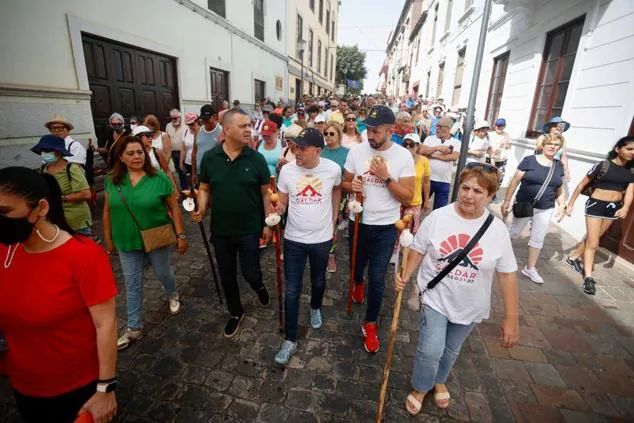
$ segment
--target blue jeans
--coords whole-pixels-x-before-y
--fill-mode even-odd
[[[414,367],[412,379],[412,386],[417,392],[425,393],[431,390],[435,384],[444,384],[458,356],[463,343],[475,324],[464,325],[451,323],[445,316],[427,305],[423,305],[424,318],[421,319],[417,349],[414,361]]]
[[[312,286],[310,307],[315,310],[321,308],[326,285],[325,274],[332,241],[328,241],[315,244],[306,244],[284,239],[284,268],[286,285],[285,294],[285,339],[293,342],[297,342],[297,332],[300,297],[303,287],[303,277],[307,257],[309,261],[311,281]]]
[[[156,278],[163,284],[166,294],[169,299],[177,297],[175,274],[170,265],[170,245],[147,253],[143,251],[119,251],[119,256],[122,269],[126,284],[127,294],[127,327],[131,329],[142,329],[143,278],[143,261],[145,256],[148,256]]]
[[[448,204],[449,200],[450,183],[434,181],[432,180],[430,183],[430,198],[433,194],[434,198],[433,209],[435,210]]]
[[[189,188],[189,180],[186,173],[180,169],[180,151],[172,151],[171,154],[175,169],[177,174],[178,174],[181,187],[183,190]]]
[[[354,271],[354,280],[356,285],[363,282],[366,265],[368,268],[368,293],[367,306],[365,322],[376,322],[380,312],[385,284],[385,276],[396,238],[396,229],[394,225],[373,225],[359,224],[357,247],[356,265]],[[352,256],[352,244],[354,233],[354,224],[351,220],[348,227],[349,235],[349,255]]]

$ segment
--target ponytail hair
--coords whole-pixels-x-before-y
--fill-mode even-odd
[[[610,151],[607,156],[607,160],[612,160],[618,156],[616,149],[624,147],[628,144],[634,142],[634,136],[625,136],[618,140],[617,142]],[[634,167],[634,160],[632,160],[625,164],[626,168],[630,169]]]
[[[66,219],[63,211],[61,190],[54,176],[46,173],[41,174],[34,170],[24,167],[15,167],[0,168],[0,193],[16,196],[22,198],[30,208],[35,208],[41,199],[45,199],[49,205],[49,209],[46,219],[51,223],[58,226],[61,229],[75,236],[75,231],[71,228]]]

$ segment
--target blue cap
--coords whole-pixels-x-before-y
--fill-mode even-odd
[[[543,133],[547,134],[550,126],[557,125],[564,122],[565,126],[563,132],[567,131],[570,127],[571,126],[569,122],[565,121],[560,117],[558,116],[554,116],[548,122],[544,124],[542,129]]]
[[[40,138],[39,142],[35,146],[31,148],[31,151],[37,154],[41,154],[42,150],[52,151],[56,151],[60,152],[64,156],[73,156],[66,148],[64,139],[50,134],[44,136]]]
[[[296,137],[294,138],[293,143],[299,146],[303,146],[323,148],[325,144],[323,135],[317,129],[313,128],[306,128]]]
[[[394,114],[390,108],[385,106],[379,105],[374,105],[370,110],[366,119],[361,122],[370,127],[376,127],[380,125],[387,124],[395,124],[395,118]]]
[[[495,126],[506,126],[506,120],[503,118],[498,118],[495,122]]]

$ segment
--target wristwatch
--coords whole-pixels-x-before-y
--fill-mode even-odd
[[[389,183],[392,182],[392,178],[388,176],[384,181],[385,184],[387,185],[391,184]]]
[[[117,379],[115,378],[109,380],[103,381],[98,381],[96,389],[97,392],[105,393],[109,393],[115,391],[117,387],[118,383]]]
[[[177,236],[178,239],[186,240],[186,235],[183,233],[178,233]]]

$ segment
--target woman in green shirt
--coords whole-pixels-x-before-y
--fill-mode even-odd
[[[88,202],[91,198],[91,191],[83,170],[78,164],[67,162],[64,158],[72,155],[65,147],[65,139],[52,135],[44,135],[31,150],[42,158],[43,164],[42,171],[55,177],[61,189],[64,214],[71,228],[78,233],[87,236],[92,236],[92,221],[91,212]]]
[[[142,322],[141,311],[143,300],[143,260],[147,255],[157,278],[164,286],[168,298],[170,314],[177,314],[181,308],[175,281],[175,275],[170,264],[170,245],[145,253],[140,232],[127,207],[131,210],[139,225],[144,230],[159,227],[173,222],[177,235],[177,251],[183,255],[187,249],[187,245],[181,211],[177,203],[177,193],[174,189],[170,178],[161,171],[153,168],[140,138],[128,135],[117,147],[115,164],[105,184],[103,219],[105,246],[110,253],[118,251],[127,289],[127,329],[117,342],[118,349],[122,349],[142,337]],[[125,199],[126,207],[121,198]]]

